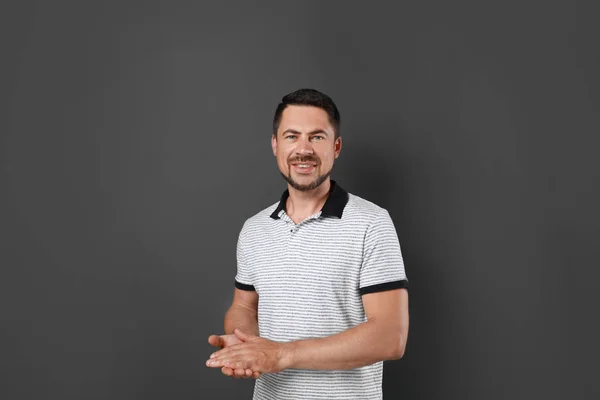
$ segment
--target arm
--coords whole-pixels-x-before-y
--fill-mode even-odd
[[[224,328],[226,334],[233,334],[234,329],[238,328],[253,335],[258,335],[258,322],[257,318],[258,312],[258,294],[253,290],[241,290],[235,287],[234,292],[234,298],[231,306],[225,315]]]
[[[239,236],[236,249],[237,269],[237,273],[235,279],[235,283],[233,303],[225,315],[224,328],[226,334],[232,334],[236,327],[253,335],[259,335],[257,316],[258,314],[258,304],[259,296],[252,284],[252,274],[247,262],[245,254],[245,232],[247,225],[245,222]]]
[[[325,338],[311,339],[282,343],[247,334],[237,328],[234,333],[245,343],[215,352],[207,362],[207,366],[212,367],[246,368],[263,373],[276,373],[288,368],[322,370],[353,369],[383,360],[398,359],[403,356],[408,334],[408,293],[406,289],[396,289],[387,291],[365,294],[362,299],[367,318],[366,322],[342,332]]]
[[[406,289],[398,289],[388,291],[366,294],[362,298],[365,311],[368,321],[338,334],[323,338],[302,340],[287,343],[283,343],[281,356],[283,369],[288,368],[330,370],[351,369],[372,364],[379,361],[397,359],[403,356],[407,340],[409,323],[408,304],[408,293]]]
[[[224,323],[225,335],[211,335],[209,338],[209,343],[214,346],[223,349],[243,342],[232,332],[237,328],[250,332],[254,335],[258,335],[257,311],[258,307],[258,294],[253,290],[241,290],[235,287],[233,303],[226,313]],[[248,369],[235,369],[224,367],[222,369],[223,374],[237,378],[245,378],[252,377],[255,379],[261,376],[259,372]]]
[[[247,267],[243,249],[244,229],[246,224],[240,233],[237,245],[237,271],[233,302],[226,314],[224,320],[224,335],[211,335],[209,338],[209,343],[214,346],[223,349],[229,348],[243,342],[232,332],[236,329],[242,329],[254,335],[258,335],[258,304],[259,296],[251,284],[239,283],[241,282],[251,282],[251,274]],[[236,377],[249,377],[258,378],[261,373],[247,369],[234,369],[223,366],[222,371],[225,375]]]

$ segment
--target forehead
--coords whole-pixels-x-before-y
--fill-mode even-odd
[[[280,122],[278,132],[284,131],[287,129],[293,129],[299,131],[321,129],[328,132],[333,132],[334,130],[329,120],[328,114],[323,109],[312,106],[306,106],[290,105],[284,109]]]

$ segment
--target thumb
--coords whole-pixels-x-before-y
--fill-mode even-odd
[[[223,338],[221,336],[215,335],[211,335],[208,340],[209,344],[210,344],[215,347],[220,347],[222,348],[224,344],[223,342]]]
[[[247,334],[242,331],[238,328],[237,327],[234,331],[234,334],[240,339],[245,342],[249,340],[253,337],[253,335]]]

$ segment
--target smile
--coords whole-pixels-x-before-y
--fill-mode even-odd
[[[309,173],[313,171],[315,169],[316,165],[314,164],[292,164],[292,165],[297,172],[302,173]]]

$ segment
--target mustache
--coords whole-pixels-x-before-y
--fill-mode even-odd
[[[299,163],[312,162],[318,164],[320,164],[320,160],[318,157],[314,156],[298,156],[300,157],[296,157],[288,159],[288,163]]]

